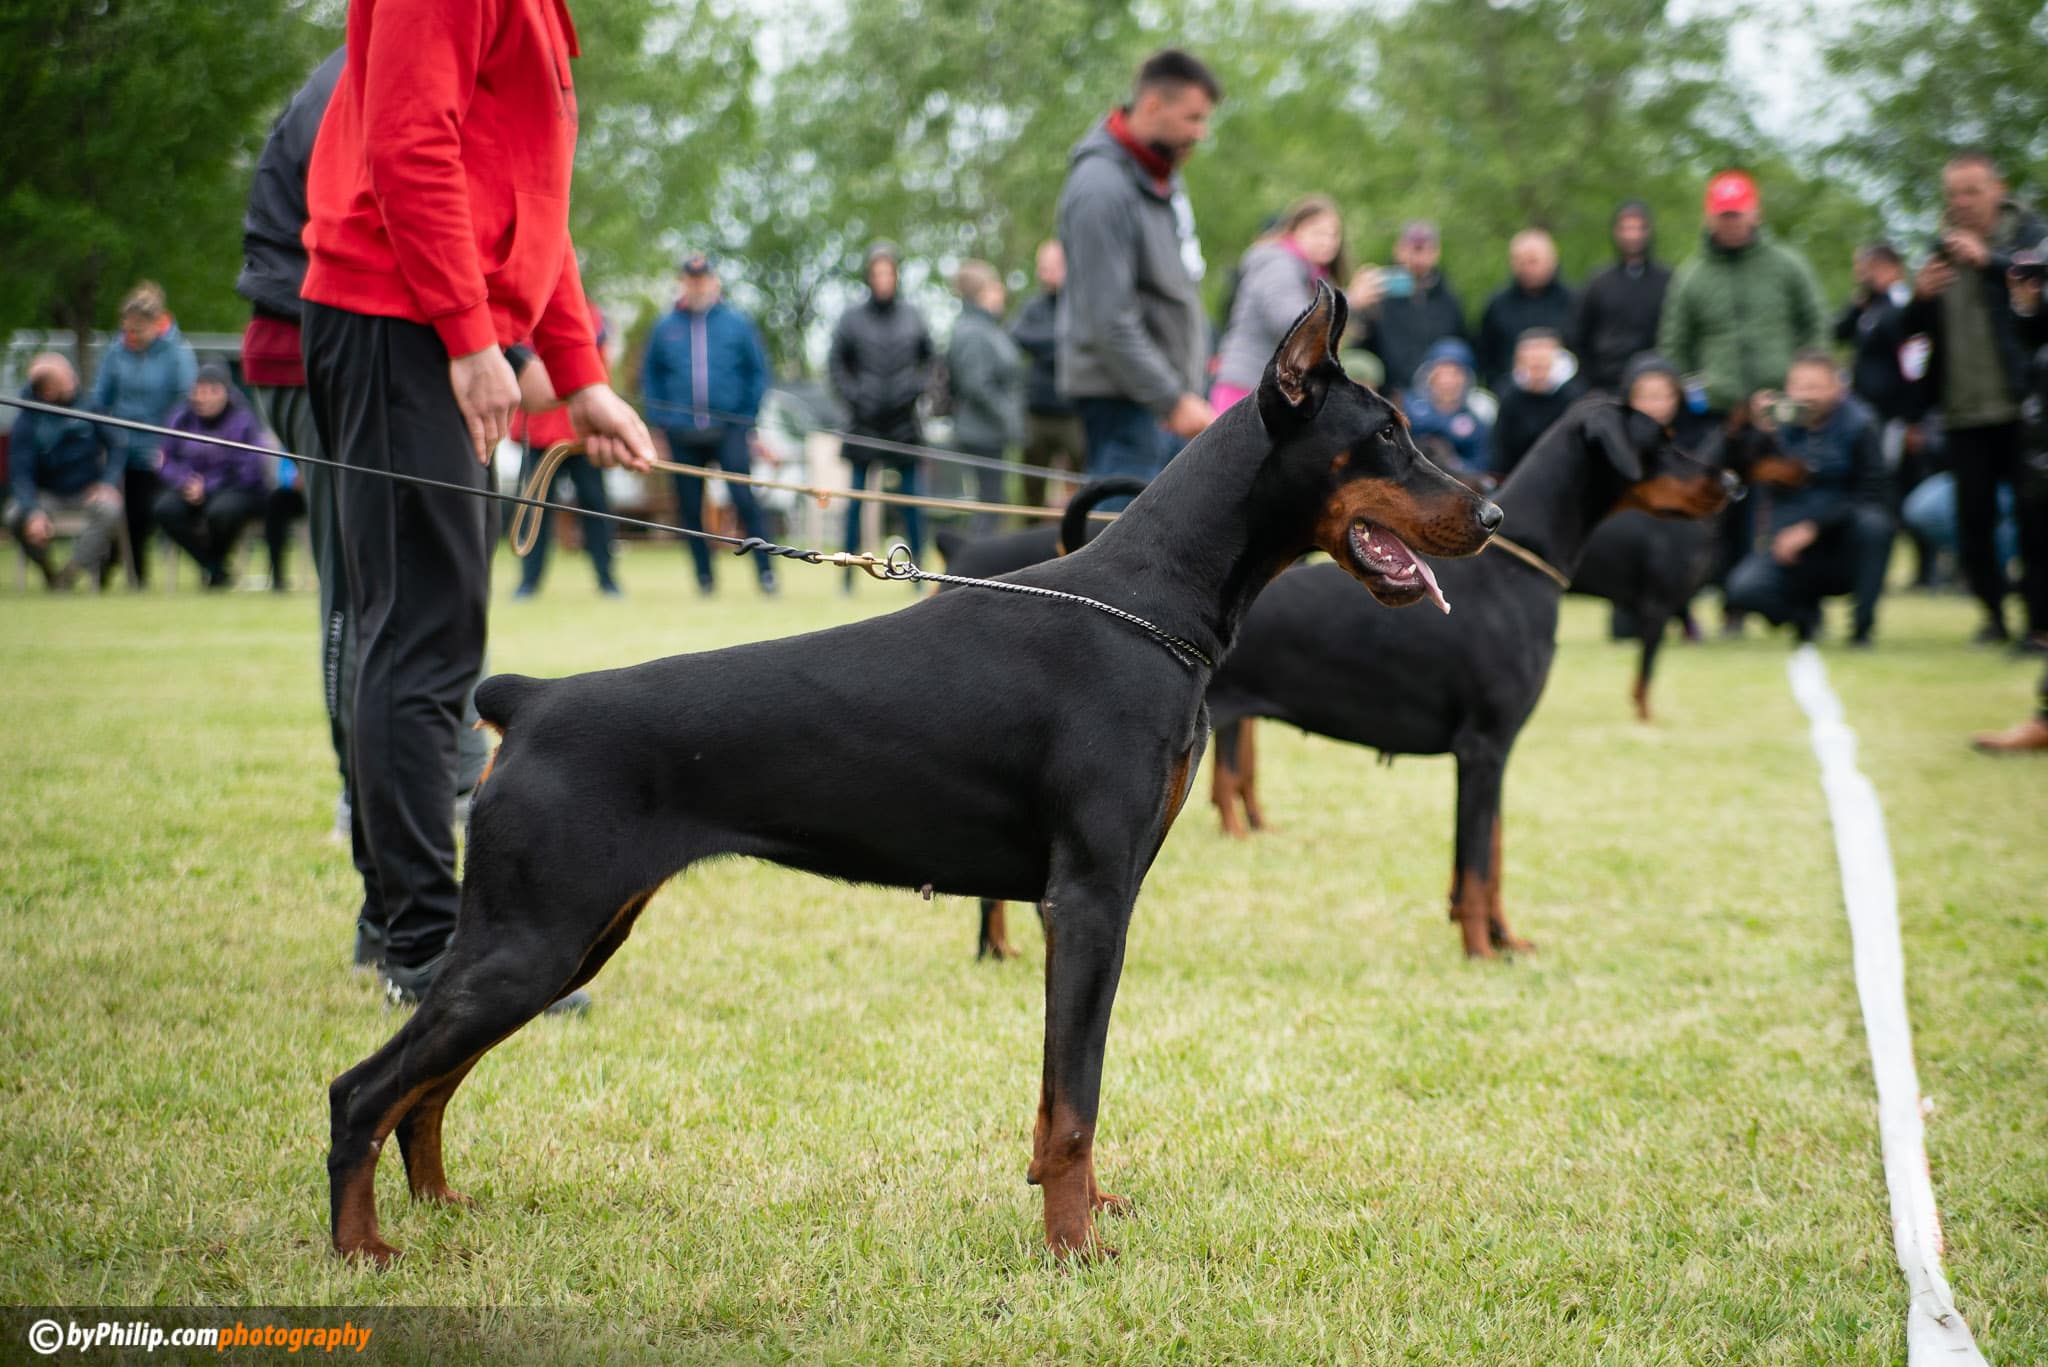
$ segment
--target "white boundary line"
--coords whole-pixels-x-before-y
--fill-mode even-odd
[[[1852,937],[1854,971],[1878,1095],[1882,1158],[1891,1205],[1896,1258],[1911,1291],[1906,1330],[1909,1367],[1937,1364],[1980,1364],[1985,1361],[1954,1301],[1941,1266],[1942,1237],[1924,1144],[1923,1104],[1914,1063],[1904,988],[1904,963],[1898,925],[1896,880],[1881,807],[1874,787],[1856,765],[1856,738],[1846,723],[1818,652],[1808,645],[1795,650],[1787,667],[1793,693],[1808,719],[1834,832],[1844,900]]]

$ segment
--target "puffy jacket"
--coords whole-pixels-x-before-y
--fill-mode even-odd
[[[120,429],[108,428],[81,417],[64,417],[32,410],[21,410],[9,437],[9,488],[11,499],[25,511],[37,507],[39,491],[59,496],[75,496],[96,483],[119,479],[118,456],[113,473],[108,472],[110,437]],[[32,386],[23,386],[21,398],[39,399]]]
[[[848,409],[854,431],[912,444],[921,440],[921,425],[916,406],[928,386],[934,349],[921,313],[898,296],[882,302],[872,296],[844,312],[835,328],[827,363],[833,388]]]
[[[1315,282],[1321,275],[1289,240],[1255,243],[1244,255],[1229,321],[1220,345],[1216,378],[1218,383],[1255,391],[1267,365],[1291,326],[1313,299]]]
[[[1490,426],[1468,406],[1474,379],[1470,348],[1460,339],[1443,339],[1428,349],[1412,377],[1410,388],[1402,394],[1402,405],[1409,419],[1412,434],[1418,444],[1430,437],[1440,438],[1454,449],[1458,461],[1473,471],[1486,470],[1490,453]],[[1429,373],[1445,360],[1463,369],[1466,382],[1465,393],[1456,407],[1443,411],[1435,407],[1427,382]]]
[[[641,391],[655,425],[668,430],[705,429],[739,418],[750,425],[758,413],[770,376],[763,342],[751,319],[722,299],[706,312],[696,314],[679,305],[655,326],[642,360]]]
[[[241,394],[230,388],[227,406],[211,420],[203,418],[188,404],[179,408],[167,425],[194,436],[165,439],[160,477],[173,489],[198,476],[207,495],[227,487],[262,489],[269,480],[271,459],[250,451],[218,445],[199,437],[215,437],[242,444],[275,447],[275,443],[254,416]]]
[[[1072,148],[1069,172],[1057,207],[1057,230],[1069,267],[1057,318],[1057,383],[1063,396],[1123,398],[1164,417],[1183,394],[1206,392],[1207,324],[1198,289],[1200,254],[1184,186],[1177,173],[1163,185],[1153,179],[1107,129],[1105,120]]]
[[[119,341],[102,352],[87,407],[101,414],[160,425],[188,395],[197,373],[197,360],[174,323],[140,351],[131,350]],[[149,434],[111,428],[109,442],[116,455],[111,468],[154,469],[162,440]]]
[[[1710,410],[1723,413],[1743,403],[1757,390],[1782,386],[1792,358],[1799,350],[1824,345],[1827,321],[1817,285],[1808,267],[1796,254],[1768,239],[1761,228],[1748,245],[1730,251],[1703,234],[1702,249],[1678,268],[1673,277],[1660,324],[1657,350],[1686,376],[1701,378]]]
[[[1000,450],[1022,445],[1024,361],[1022,353],[994,316],[974,305],[964,306],[950,339],[947,361],[955,440],[963,449]]]

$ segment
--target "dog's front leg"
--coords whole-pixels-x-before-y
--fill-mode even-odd
[[[1102,1193],[1095,1177],[1093,1150],[1106,1033],[1120,973],[1134,892],[1114,877],[1055,877],[1046,906],[1046,1025],[1041,1094],[1028,1179],[1043,1189],[1047,1245],[1059,1256],[1114,1256],[1096,1236],[1093,1216],[1097,1206],[1121,1206],[1120,1199]]]

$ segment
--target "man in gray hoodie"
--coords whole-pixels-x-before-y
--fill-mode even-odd
[[[1129,474],[1149,478],[1162,468],[1180,440],[1198,435],[1214,417],[1206,399],[1207,325],[1197,286],[1204,269],[1186,190],[1177,169],[1207,135],[1208,118],[1222,91],[1215,77],[1199,60],[1175,48],[1155,53],[1137,70],[1130,104],[1113,110],[1075,146],[1057,210],[1057,231],[1067,256],[1068,277],[1058,305],[1056,371],[1059,391],[1074,400],[1086,434],[1089,475]]]

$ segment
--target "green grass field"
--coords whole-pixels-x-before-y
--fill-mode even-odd
[[[1038,1194],[1023,1183],[1039,1063],[1042,946],[1032,918],[1012,919],[1022,962],[975,963],[972,908],[729,861],[665,889],[579,1020],[538,1022],[489,1056],[450,1109],[449,1172],[479,1211],[410,1207],[395,1152],[380,1173],[385,1234],[410,1256],[378,1274],[326,1254],[326,1082],[396,1028],[370,981],[345,967],[357,897],[345,851],[327,838],[336,785],[318,707],[311,594],[0,596],[0,900],[7,993],[0,1033],[0,1300],[8,1303],[543,1307],[545,1313],[440,1318],[380,1347],[392,1357],[749,1361],[1903,1362],[1906,1290],[1893,1262],[1870,1079],[1826,814],[1780,639],[1667,650],[1652,727],[1627,711],[1631,651],[1604,642],[1604,605],[1571,602],[1554,680],[1508,774],[1507,895],[1516,926],[1543,950],[1515,964],[1466,964],[1446,918],[1452,770],[1266,728],[1261,789],[1277,831],[1243,845],[1220,838],[1202,783],[1140,900],[1110,1042],[1097,1161],[1138,1213],[1107,1228],[1121,1259],[1067,1271],[1041,1253]],[[1875,654],[1823,651],[1891,823],[1934,1178],[1957,1298],[1994,1363],[2048,1360],[2048,763],[1974,757],[1967,733],[2024,716],[2038,668],[1960,646],[1974,620],[1960,598],[1892,600]],[[814,627],[907,602],[896,585],[839,598],[834,573],[790,566],[783,600],[764,606],[732,563],[721,599],[699,602],[674,547],[640,547],[621,563],[629,599],[599,601],[581,559],[561,557],[543,600],[513,604],[501,561],[493,665],[563,674]]]

